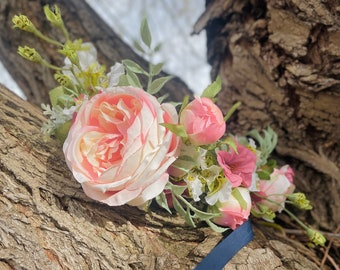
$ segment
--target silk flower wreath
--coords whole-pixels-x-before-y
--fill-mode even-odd
[[[151,36],[146,19],[141,22],[141,42],[135,42],[135,48],[150,62],[148,72],[132,60],[125,60],[112,66],[109,73],[105,72],[105,67],[98,62],[96,50],[92,43],[83,43],[81,39],[71,40],[62,20],[59,8],[55,5],[52,10],[46,5],[43,10],[49,22],[64,33],[65,43],[52,39],[41,33],[25,15],[17,15],[13,17],[14,27],[31,33],[57,47],[57,52],[65,57],[64,67],[60,67],[50,64],[33,48],[26,46],[18,48],[18,53],[28,60],[39,63],[56,71],[54,76],[59,85],[50,91],[51,105],[42,104],[43,112],[49,118],[41,129],[46,139],[51,136],[63,142],[63,150],[67,164],[75,179],[81,184],[84,191],[90,198],[112,206],[117,206],[127,204],[147,209],[152,200],[171,214],[175,212],[184,218],[189,226],[196,227],[198,223],[204,222],[217,232],[222,232],[230,228],[234,230],[248,220],[250,214],[270,222],[274,222],[275,212],[285,212],[305,229],[311,241],[317,245],[324,245],[325,239],[322,234],[308,227],[286,208],[284,204],[290,204],[300,209],[312,209],[311,205],[303,193],[294,193],[294,172],[288,164],[278,168],[275,160],[269,158],[277,143],[277,135],[270,127],[261,132],[254,130],[242,137],[226,134],[226,122],[240,104],[235,104],[225,117],[213,101],[221,88],[221,82],[219,78],[204,90],[202,95],[190,100],[186,96],[181,104],[163,102],[167,96],[154,97],[171,78],[171,76],[159,77],[163,64],[152,64],[152,56],[159,50],[160,45],[151,48]],[[147,84],[144,91],[140,79],[145,76]]]

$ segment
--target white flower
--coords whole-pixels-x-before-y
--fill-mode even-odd
[[[125,74],[125,72],[124,65],[120,63],[117,63],[113,66],[111,66],[110,71],[107,75],[108,79],[108,87],[118,86],[120,76]]]
[[[226,181],[221,187],[218,191],[210,193],[209,195],[205,197],[206,202],[210,205],[215,205],[218,201],[221,203],[226,202],[229,198],[232,190],[232,186],[230,182],[228,181]]]
[[[192,197],[196,202],[200,200],[199,196],[203,193],[202,190],[202,183],[200,180],[198,175],[194,174],[188,174],[185,178],[184,180],[187,184]]]

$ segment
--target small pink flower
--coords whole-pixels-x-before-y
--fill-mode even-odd
[[[160,124],[165,123],[177,123],[177,112],[171,104],[159,104],[155,97],[138,88],[128,87],[115,87],[94,96],[89,100],[84,101],[69,132],[63,147],[66,161],[76,180],[81,183],[85,193],[91,198],[113,206],[126,204],[135,205],[140,205],[153,198],[162,192],[169,178],[167,169],[176,158],[178,153],[179,138]]]
[[[232,192],[228,200],[222,203],[220,202],[216,203],[217,208],[218,207],[222,217],[215,218],[214,223],[222,226],[229,227],[234,230],[235,229],[246,221],[247,221],[250,214],[251,206],[251,200],[250,195],[248,189],[239,187],[240,188],[235,188],[239,193],[242,197],[243,201],[246,203],[245,208],[242,208],[241,204],[233,194],[235,194],[235,191]]]
[[[223,168],[225,177],[230,181],[233,187],[237,187],[241,185],[241,184],[245,187],[250,187],[252,182],[252,176],[255,170],[256,162],[256,155],[250,150],[246,147],[238,143],[237,148],[237,154],[231,147],[229,152],[224,150],[217,151],[217,160],[220,166]]]
[[[193,145],[205,145],[216,142],[219,139],[224,135],[226,127],[221,110],[208,98],[202,97],[203,98],[198,97],[187,105],[183,110],[180,117],[180,123],[184,126],[190,141]]]
[[[260,204],[270,208],[273,212],[280,211],[284,208],[285,203],[287,195],[293,193],[295,186],[293,183],[293,179],[294,173],[291,167],[286,165],[278,169],[274,169],[270,176],[270,180],[260,180],[258,184],[259,184],[259,192],[254,193],[253,200],[256,204]]]

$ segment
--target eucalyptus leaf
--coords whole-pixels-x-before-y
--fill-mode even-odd
[[[131,60],[125,59],[127,60],[123,60],[122,62],[126,68],[127,69],[135,73],[140,74],[148,75],[148,74],[140,65],[135,62]]]
[[[148,23],[146,18],[144,18],[141,23],[140,30],[140,34],[143,42],[149,49],[151,46],[152,39]]]
[[[118,85],[121,86],[125,86],[129,85],[128,78],[127,80],[127,75],[123,74],[125,75],[121,75],[119,78],[119,82]]]
[[[133,47],[138,51],[143,54],[145,54],[145,51],[142,47],[137,40],[133,40]]]
[[[160,63],[156,64],[151,64],[150,70],[150,74],[153,76],[155,76],[159,74],[161,72],[164,65],[164,63]]]
[[[162,77],[157,79],[153,81],[152,82],[149,87],[147,92],[149,92],[151,94],[156,94],[167,82],[173,78],[173,76],[165,76],[167,77]]]
[[[126,73],[126,77],[129,84],[136,87],[142,88],[142,86],[137,75],[133,72],[129,70],[127,70]]]
[[[153,50],[155,53],[159,51],[160,51],[160,50],[162,47],[162,43],[158,43],[154,48]]]

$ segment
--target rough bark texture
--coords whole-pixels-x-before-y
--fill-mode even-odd
[[[218,101],[219,105],[227,110],[235,101],[241,101],[243,105],[229,124],[229,131],[243,134],[253,128],[265,128],[269,125],[279,134],[277,152],[285,161],[293,164],[297,174],[296,181],[298,189],[306,193],[313,203],[312,218],[308,221],[333,232],[340,221],[340,145],[339,141],[340,133],[340,19],[339,1],[297,0],[264,1],[260,0],[229,1],[212,0],[207,2],[207,9],[195,26],[195,31],[198,32],[205,28],[208,36],[208,58],[213,67],[212,76],[220,75],[223,82],[223,90]]]
[[[52,28],[50,24],[44,19],[43,6],[47,4],[58,4],[62,12],[65,23],[70,32],[72,38],[80,38],[84,41],[92,41],[97,49],[99,61],[109,67],[125,58],[131,59],[138,63],[143,67],[147,67],[147,63],[140,57],[114,33],[90,7],[82,0],[75,0],[71,1],[65,0],[32,0],[28,1],[16,0],[0,0],[0,59],[24,93],[29,101],[38,105],[49,102],[48,91],[56,86],[51,70],[36,64],[28,62],[17,54],[17,47],[27,45],[33,47],[41,54],[43,58],[50,62],[61,66],[63,58],[55,53],[55,47],[39,40],[29,33],[12,29],[12,17],[16,14],[24,14],[30,18],[40,31],[52,37],[61,37],[61,33]],[[180,101],[184,95],[190,93],[187,87],[179,78],[175,78],[171,84],[166,85],[162,94],[168,93],[172,100]]]
[[[44,143],[39,129],[44,118],[37,107],[21,100],[0,86],[0,254],[0,269],[191,269],[221,240],[221,235],[214,233],[208,228],[191,229],[185,226],[182,220],[160,212],[152,214],[143,212],[133,207],[109,207],[95,202],[87,198],[68,170],[61,149],[61,145],[53,141]],[[16,13],[24,13],[31,17],[41,30],[56,35],[45,22],[40,21],[41,7],[49,1],[23,1],[1,0],[0,5],[0,25],[4,26],[0,32],[0,57],[32,103],[39,104],[48,100],[47,91],[55,85],[49,71],[27,62],[16,56],[15,48],[26,43],[35,46],[51,63],[62,61],[51,54],[51,47],[35,41],[28,35],[19,31],[10,30],[10,19]],[[305,248],[298,242],[287,239],[266,228],[255,226],[255,239],[237,254],[224,269],[318,269],[319,262],[313,251]],[[59,4],[65,15],[66,23],[75,35],[94,42],[99,51],[99,58],[109,65],[118,60],[129,57],[144,65],[142,61],[106,27],[104,23],[80,0],[60,0],[52,2]],[[177,100],[189,92],[180,81],[175,81],[166,90]]]
[[[134,207],[125,206],[119,207],[111,207],[92,201],[85,196],[79,184],[74,180],[65,163],[60,145],[54,141],[44,143],[39,129],[44,119],[39,109],[17,97],[12,93],[0,86],[0,239],[0,269],[54,269],[187,269],[191,269],[221,240],[221,235],[213,232],[208,228],[192,229],[185,226],[182,220],[164,213],[146,213]],[[311,260],[316,256],[296,241],[288,240],[270,233],[266,236],[259,230],[255,228],[255,240],[241,250],[225,268],[229,270],[234,269],[319,269]]]

